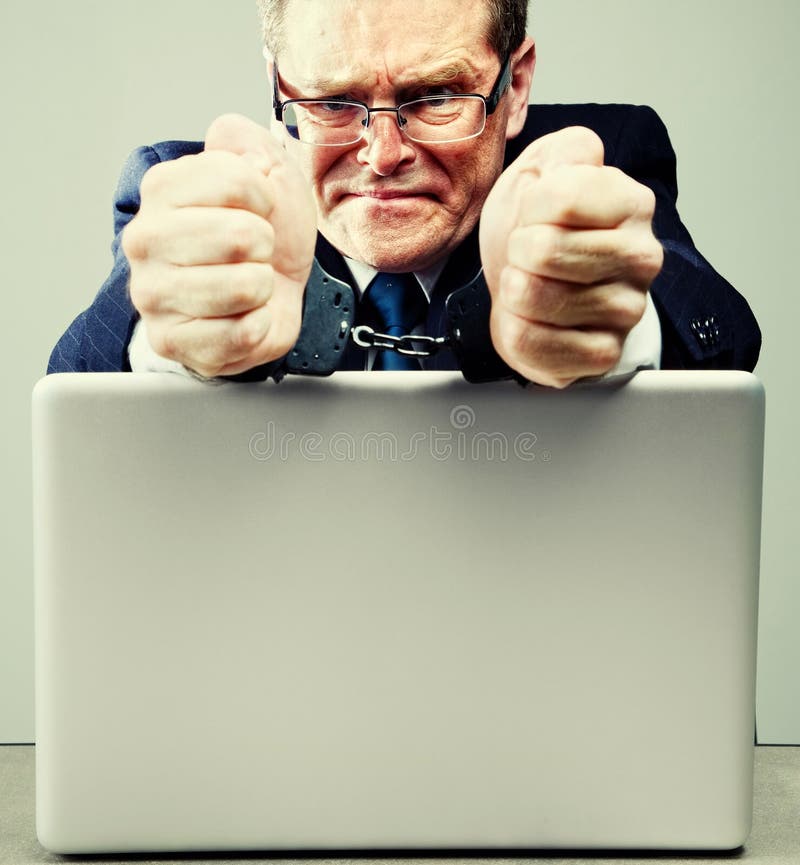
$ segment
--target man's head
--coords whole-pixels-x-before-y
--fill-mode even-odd
[[[419,97],[469,93],[488,95],[506,59],[510,58],[512,81],[478,137],[447,143],[418,143],[403,133],[393,112],[374,112],[362,139],[348,145],[324,146],[296,141],[285,135],[286,145],[300,164],[312,186],[318,206],[320,231],[344,254],[384,270],[422,269],[452,252],[477,224],[483,203],[501,171],[506,139],[518,134],[524,122],[534,61],[533,42],[525,37],[526,0],[258,0],[264,18],[265,42],[279,69],[279,100],[295,99],[354,100],[371,107],[391,107]]]

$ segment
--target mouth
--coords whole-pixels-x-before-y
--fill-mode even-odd
[[[436,201],[436,197],[429,193],[417,190],[381,189],[349,192],[341,201],[351,203],[358,207],[366,208],[366,212],[371,212],[375,215],[382,213],[402,212],[406,214],[413,213],[413,209],[429,205]],[[411,212],[407,208],[412,208]]]
[[[382,201],[390,201],[399,199],[416,198],[432,198],[430,194],[415,190],[379,189],[354,192],[350,193],[351,197]]]
[[[412,199],[425,199],[432,200],[437,197],[428,190],[417,188],[393,185],[395,186],[374,186],[352,189],[345,189],[341,191],[341,199],[360,200],[366,202],[399,202]]]

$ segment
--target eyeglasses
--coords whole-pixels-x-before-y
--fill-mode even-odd
[[[425,96],[402,103],[395,107],[369,107],[363,102],[338,98],[322,99],[296,99],[280,100],[278,66],[274,64],[273,87],[273,106],[276,119],[283,124],[292,137],[304,143],[320,146],[344,146],[354,144],[366,136],[373,113],[384,112],[394,113],[398,126],[405,136],[414,142],[430,144],[445,144],[477,137],[484,131],[487,117],[494,112],[511,81],[510,56],[503,64],[489,95],[470,94],[446,94]]]

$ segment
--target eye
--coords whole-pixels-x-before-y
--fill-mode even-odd
[[[426,104],[430,107],[443,107],[448,105],[451,100],[451,95],[442,94],[437,96],[430,96],[426,98]]]
[[[362,119],[363,109],[360,105],[336,99],[305,100],[295,104],[295,110],[299,116],[318,125],[337,126],[342,126],[354,123]]]
[[[459,94],[451,88],[444,86],[433,86],[422,89],[411,98],[411,101],[422,99],[428,108],[434,108],[446,106],[451,98]]]
[[[446,97],[456,95],[458,92],[449,87],[441,86],[436,86],[423,89],[416,98],[425,97],[429,98],[434,97]]]
[[[327,112],[334,113],[341,112],[352,108],[352,105],[337,97],[329,101],[320,99],[319,106]]]

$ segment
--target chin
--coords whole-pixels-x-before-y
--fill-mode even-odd
[[[409,272],[426,268],[447,253],[447,249],[420,249],[418,245],[404,251],[396,245],[388,247],[381,247],[365,250],[364,257],[359,259],[383,272]]]
[[[423,269],[431,265],[437,260],[450,252],[452,246],[448,242],[431,244],[431,238],[437,236],[434,229],[415,229],[412,233],[394,231],[380,232],[380,236],[371,236],[346,239],[331,238],[333,245],[346,256],[386,272],[406,272]]]
[[[453,250],[461,236],[468,233],[465,220],[454,221],[443,217],[442,208],[419,207],[419,203],[412,209],[407,202],[371,202],[360,199],[347,201],[338,213],[329,214],[332,218],[321,221],[320,230],[341,253],[348,257],[387,272],[406,272],[426,268]]]

